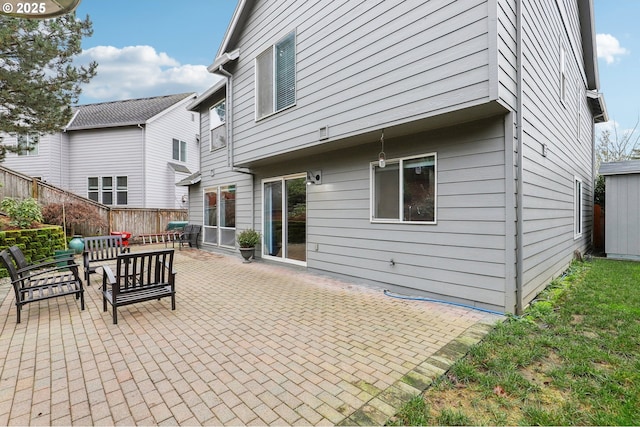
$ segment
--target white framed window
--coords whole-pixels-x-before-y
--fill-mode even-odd
[[[99,178],[97,177],[89,177],[88,180],[88,193],[87,197],[92,200],[98,202],[99,202]]]
[[[212,187],[206,188],[203,193],[204,242],[221,246],[235,248],[236,230],[236,185],[225,185],[227,186]]]
[[[296,101],[296,35],[293,31],[271,46],[257,56],[255,62],[256,89],[255,96],[255,115],[257,120],[294,105]]]
[[[128,205],[128,176],[117,176],[116,179],[116,201],[117,205]]]
[[[563,43],[561,41],[560,46],[560,56],[559,60],[560,64],[560,77],[559,84],[560,88],[559,92],[560,100],[566,106],[567,98],[568,85],[567,58],[567,51]]]
[[[87,177],[87,198],[106,205],[128,205],[128,176],[103,176],[101,177]]]
[[[175,160],[185,162],[187,161],[187,146],[186,142],[174,138],[172,141],[172,158]]]
[[[17,146],[19,150],[17,154],[20,156],[34,156],[38,155],[39,147],[39,133],[30,133],[28,134],[19,134],[17,137]]]
[[[387,160],[385,167],[380,167],[377,162],[371,164],[371,222],[394,222],[432,224],[436,224],[437,200],[437,153],[430,153],[416,156]]]
[[[574,238],[576,239],[582,236],[583,232],[583,191],[582,180],[578,177],[574,177]]]
[[[226,114],[226,103],[224,99],[210,108],[209,112],[210,122],[209,126],[210,128],[210,152],[226,146],[226,127],[224,127]]]

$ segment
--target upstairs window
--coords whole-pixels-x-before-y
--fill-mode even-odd
[[[221,125],[225,125],[226,107],[225,99],[210,108],[210,134],[210,151],[212,151],[226,146],[226,128]]]
[[[38,155],[39,141],[39,134],[35,133],[31,133],[29,134],[22,134],[18,135],[17,142],[18,150],[19,148],[18,155],[21,156],[33,156]]]
[[[187,145],[185,141],[182,141],[174,138],[173,141],[173,145],[172,158],[179,161],[186,162]]]
[[[568,91],[567,84],[567,52],[565,47],[561,43],[560,50],[560,100],[564,105],[567,101],[567,89]]]
[[[267,49],[258,56],[255,63],[256,75],[256,120],[265,117],[295,104],[296,100],[296,53],[295,48],[296,41],[295,32],[291,32],[277,43]]]

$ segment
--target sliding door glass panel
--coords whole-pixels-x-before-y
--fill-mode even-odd
[[[289,179],[285,181],[286,195],[286,237],[287,241],[285,253],[285,258],[300,261],[306,261],[306,187],[305,178],[298,178],[294,179]]]
[[[236,195],[235,185],[229,186],[221,187],[220,192],[220,245],[233,247],[235,245]]]
[[[204,242],[209,243],[217,244],[217,189],[206,190],[204,194]]]
[[[282,206],[283,202],[282,195],[282,181],[275,181],[273,182],[268,182],[264,184],[264,209],[263,254],[275,257],[282,257],[282,225],[283,215]]]

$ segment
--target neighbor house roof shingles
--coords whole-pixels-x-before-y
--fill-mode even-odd
[[[195,92],[178,94],[146,98],[117,101],[83,105],[75,107],[75,116],[65,130],[78,130],[136,125],[143,124],[156,115],[188,97],[195,96]]]

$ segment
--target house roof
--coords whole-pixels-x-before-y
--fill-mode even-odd
[[[185,108],[190,111],[198,111],[201,104],[202,104],[214,96],[218,96],[218,94],[226,88],[226,79],[221,79],[212,86],[207,90],[200,95],[191,103]]]
[[[178,186],[189,186],[200,182],[201,180],[201,174],[199,171],[181,180],[174,185]]]
[[[145,123],[160,113],[186,98],[195,96],[195,93],[182,93],[177,94],[145,98],[125,100],[83,105],[75,107],[75,113],[73,118],[65,130],[77,130],[115,127],[136,125]]]
[[[627,161],[611,162],[601,164],[599,170],[599,174],[607,176],[608,175],[636,174],[640,173],[640,160],[631,160]]]
[[[171,162],[168,162],[168,166],[170,167],[176,172],[188,174],[191,174],[191,171],[184,165],[179,164]]]

